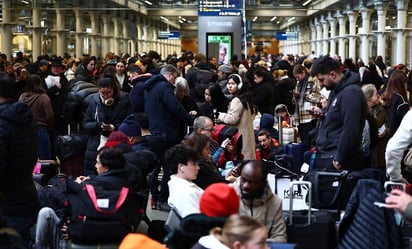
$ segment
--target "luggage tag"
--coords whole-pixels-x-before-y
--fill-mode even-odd
[[[109,199],[97,199],[97,206],[100,208],[109,208],[109,201],[110,203]]]

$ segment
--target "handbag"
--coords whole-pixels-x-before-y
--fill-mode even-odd
[[[366,178],[364,173],[361,171],[351,171],[343,170],[329,171],[313,170],[308,173],[304,178],[312,183],[312,207],[319,209],[328,209],[345,210],[348,201],[352,192],[355,187],[358,180],[362,178]]]

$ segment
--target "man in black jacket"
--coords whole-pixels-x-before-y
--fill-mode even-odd
[[[32,177],[33,168],[36,163],[38,157],[37,138],[37,133],[32,114],[28,106],[23,103],[12,101],[12,82],[9,76],[2,71],[0,74],[0,209],[9,225],[18,231],[23,238],[28,239],[29,235],[29,229],[34,223],[34,218],[38,209],[38,199],[34,183]]]

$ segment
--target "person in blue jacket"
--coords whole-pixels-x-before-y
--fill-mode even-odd
[[[315,60],[311,72],[312,77],[316,76],[322,86],[331,91],[328,101],[328,105],[323,116],[321,118],[318,135],[316,140],[317,154],[316,168],[341,169],[361,169],[364,167],[363,162],[363,153],[361,149],[362,132],[364,127],[367,111],[367,106],[365,97],[359,85],[359,75],[348,70],[342,70],[339,62],[329,57],[325,56]]]

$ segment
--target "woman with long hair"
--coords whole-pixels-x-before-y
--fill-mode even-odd
[[[256,110],[253,104],[253,98],[252,94],[249,89],[248,85],[244,84],[243,80],[241,76],[237,74],[233,74],[229,76],[227,86],[229,93],[233,95],[233,97],[229,105],[227,113],[219,112],[216,118],[218,123],[223,123],[232,126],[236,127],[242,135],[242,153],[245,160],[251,160],[256,159],[255,150],[255,143],[251,143],[250,141],[255,141],[253,126],[253,120],[256,113]]]
[[[391,75],[388,81],[386,89],[381,98],[384,104],[386,111],[387,116],[389,120],[390,132],[389,137],[392,137],[398,128],[404,115],[407,113],[410,107],[409,107],[406,88],[407,77],[404,71],[400,70],[395,70]]]
[[[212,118],[210,119],[214,120],[214,116],[213,115],[215,109],[218,112],[227,112],[229,101],[223,93],[221,89],[218,84],[212,83],[206,87],[204,94],[205,100],[199,107],[200,112],[202,116],[206,116]]]

